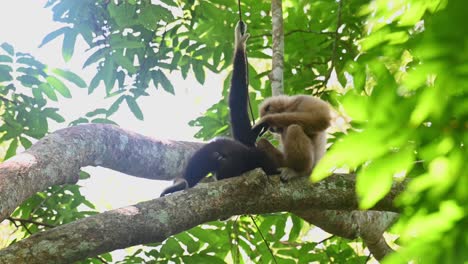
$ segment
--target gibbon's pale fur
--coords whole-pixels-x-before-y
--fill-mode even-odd
[[[326,134],[325,130],[330,126],[331,120],[331,114],[329,105],[324,101],[315,97],[303,95],[289,96],[282,95],[268,98],[260,105],[260,114],[261,118],[254,127],[253,129],[258,129],[258,127],[269,127],[270,131],[280,134],[283,147],[284,163],[284,168],[281,173],[281,179],[285,181],[298,176],[310,175],[314,167],[324,154],[326,149]]]

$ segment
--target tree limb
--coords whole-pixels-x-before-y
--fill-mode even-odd
[[[10,215],[17,206],[30,196],[51,186],[69,183],[76,183],[78,179],[80,168],[87,166],[101,166],[128,174],[133,176],[151,179],[170,180],[181,174],[187,159],[203,144],[199,143],[152,139],[120,128],[112,125],[98,124],[87,124],[59,130],[45,137],[36,143],[31,148],[0,164],[0,222]]]
[[[202,223],[239,214],[258,214],[285,211],[303,211],[312,208],[319,210],[327,209],[342,210],[357,209],[357,199],[354,191],[355,183],[355,177],[351,175],[336,174],[318,183],[313,184],[306,178],[302,178],[283,184],[278,177],[267,178],[262,171],[258,169],[242,176],[207,184],[201,184],[194,188],[161,198],[110,211],[83,219],[39,233],[16,243],[7,248],[0,251],[0,263],[68,263],[120,248],[152,242],[162,241],[169,236],[188,229]],[[374,210],[397,211],[393,204],[394,196],[401,192],[403,186],[395,185],[387,196],[375,206]]]
[[[133,133],[111,125],[95,124],[89,124],[59,130],[43,138],[28,150],[0,164],[0,221],[9,216],[11,212],[27,198],[35,193],[53,185],[77,182],[79,169],[85,166],[101,166],[139,177],[163,180],[170,180],[181,174],[187,159],[203,144],[190,142],[159,141]],[[345,199],[340,208],[332,208],[325,206],[328,211],[323,211],[321,207],[313,206],[305,207],[300,210],[293,204],[288,207],[276,207],[276,211],[294,211],[312,224],[316,225],[331,233],[350,238],[361,236],[366,241],[370,241],[369,248],[374,245],[382,250],[373,253],[376,257],[381,252],[389,252],[385,248],[380,237],[374,236],[379,232],[383,232],[390,223],[389,221],[380,221],[387,219],[387,212],[374,212],[374,217],[370,219],[370,212],[346,211],[357,207],[354,197],[354,184],[344,186],[339,177],[334,176],[322,184],[334,184],[328,188],[343,187],[341,191],[334,194],[341,197],[332,197],[332,192],[322,193],[323,197],[316,197],[312,199]],[[298,194],[299,186],[288,184],[284,195],[293,196]],[[383,227],[374,232],[374,228],[380,222]],[[190,200],[204,200],[199,197],[193,196]],[[232,201],[239,201],[239,197],[231,196]],[[171,205],[176,208],[186,201]],[[264,201],[270,201],[272,197],[266,197]],[[212,219],[223,218],[221,214]],[[385,210],[396,210],[392,206]],[[250,194],[246,197],[256,196],[256,194]],[[330,209],[339,209],[344,211],[335,211]],[[257,209],[252,213],[261,213]],[[193,222],[191,226],[201,222]],[[240,211],[244,215],[247,211]]]

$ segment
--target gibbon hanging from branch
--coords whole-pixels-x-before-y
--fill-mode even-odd
[[[173,185],[167,188],[162,192],[161,196],[191,187],[195,185],[209,173],[214,173],[218,180],[238,176],[246,172],[256,168],[262,168],[267,175],[280,174],[278,169],[282,164],[282,159],[283,155],[272,145],[266,139],[262,139],[255,145],[256,140],[262,129],[267,129],[265,125],[253,130],[248,114],[248,93],[247,66],[245,44],[250,34],[245,34],[246,25],[240,20],[235,29],[235,44],[233,68],[229,98],[229,102],[231,122],[231,127],[234,140],[225,138],[216,139],[195,152],[191,159],[189,160],[182,177],[175,180]]]

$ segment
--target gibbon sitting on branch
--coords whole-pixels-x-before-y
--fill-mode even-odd
[[[289,96],[282,95],[268,98],[260,105],[260,114],[261,118],[253,128],[253,130],[262,130],[268,127],[270,131],[281,135],[281,142],[283,146],[284,163],[284,167],[281,172],[281,178],[284,182],[294,177],[310,175],[314,167],[324,154],[326,149],[326,134],[325,130],[330,126],[331,116],[329,105],[324,101],[315,97],[303,95]]]

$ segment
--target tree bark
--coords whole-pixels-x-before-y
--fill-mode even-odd
[[[17,243],[0,252],[0,262],[15,263],[23,258],[27,263],[31,263],[28,258],[52,260],[59,262],[67,262],[109,251],[142,243],[160,241],[170,235],[177,233],[204,222],[227,217],[236,214],[277,212],[278,211],[292,211],[305,219],[331,233],[348,238],[362,237],[376,257],[386,255],[389,249],[381,235],[395,217],[387,212],[373,212],[349,211],[357,209],[357,204],[354,189],[354,175],[336,175],[313,185],[306,178],[281,184],[276,177],[267,178],[258,170],[244,177],[240,177],[207,185],[182,193],[94,216],[38,234]],[[77,182],[79,169],[84,166],[101,166],[139,177],[162,180],[170,180],[181,174],[187,160],[202,144],[190,142],[159,141],[133,133],[111,125],[89,124],[62,129],[43,138],[28,150],[0,164],[0,221],[9,216],[14,209],[30,196],[53,185]],[[401,191],[403,185],[395,185],[392,192],[374,208],[385,211],[397,211],[392,202],[395,195]],[[159,225],[155,225],[156,218],[162,218]],[[171,226],[162,220],[170,219]],[[133,214],[135,207],[138,213]]]
[[[0,164],[0,222],[10,215],[17,206],[30,196],[51,186],[69,183],[77,183],[80,168],[87,166],[101,166],[128,174],[133,176],[151,179],[170,180],[181,174],[187,160],[197,148],[204,144],[199,143],[155,140],[120,128],[116,126],[99,124],[89,124],[63,129],[50,134],[39,141],[26,151]]]
[[[270,75],[270,79],[272,88],[272,95],[276,96],[284,93],[284,86],[283,84],[284,80],[283,76],[284,68],[284,36],[283,19],[282,4],[282,0],[272,0],[271,4],[272,10],[272,50],[273,51],[272,58],[272,71]]]
[[[321,210],[325,209],[344,210],[357,209],[357,200],[354,190],[356,178],[352,175],[334,175],[318,183],[312,184],[306,177],[285,183],[281,182],[278,177],[267,177],[261,170],[257,169],[242,176],[207,184],[201,184],[189,190],[138,204],[110,211],[83,219],[39,233],[16,243],[7,248],[0,251],[0,263],[68,263],[120,248],[146,243],[162,241],[169,236],[206,222],[239,214],[257,214],[286,211]],[[402,191],[402,186],[394,186],[391,192],[380,202],[375,206],[374,210],[397,211],[393,204],[394,197]]]

